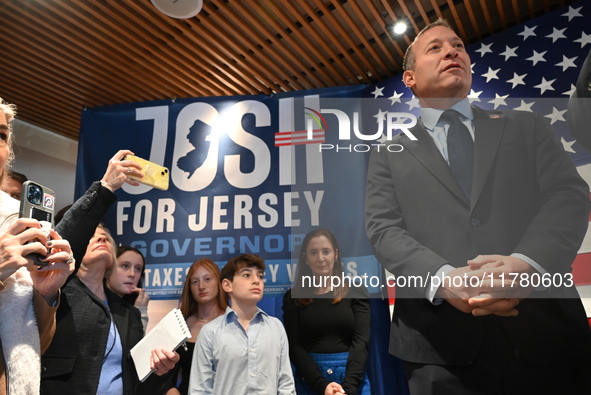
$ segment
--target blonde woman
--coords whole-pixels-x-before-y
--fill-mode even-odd
[[[19,202],[0,190],[0,395],[32,395],[39,394],[40,368],[40,356],[50,343],[55,324],[55,315],[60,289],[74,269],[74,262],[70,245],[66,240],[62,240],[58,233],[52,230],[49,235],[51,240],[41,230],[41,226],[36,219],[18,219]],[[13,138],[11,124],[15,116],[16,109],[14,105],[6,103],[0,97],[0,186],[6,176],[10,163],[13,158],[12,143]],[[25,257],[30,253],[46,254],[47,267],[35,266]]]

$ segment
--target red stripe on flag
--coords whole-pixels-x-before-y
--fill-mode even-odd
[[[573,279],[576,285],[587,285],[591,284],[591,253],[578,254],[573,264],[572,269]]]
[[[312,135],[312,139],[308,139],[308,131],[303,131],[283,132],[275,133],[275,146],[300,145],[306,144],[325,143],[325,133],[324,129],[314,129]]]
[[[294,135],[303,136],[307,136],[309,131],[305,130],[303,131],[299,131],[283,132],[279,132],[275,133],[275,137],[284,136],[290,136]],[[316,130],[312,130],[313,134],[324,134],[325,130],[323,129],[314,129]]]

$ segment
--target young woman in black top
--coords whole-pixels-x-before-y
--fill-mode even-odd
[[[318,229],[308,233],[304,239],[298,261],[298,272],[295,286],[285,294],[283,305],[284,321],[290,347],[290,358],[294,368],[294,377],[298,394],[318,394],[322,395],[345,393],[350,395],[371,393],[365,371],[370,333],[370,313],[367,289],[352,287],[344,280],[336,287],[332,287],[331,277],[343,279],[343,266],[340,250],[335,236],[328,229]]]

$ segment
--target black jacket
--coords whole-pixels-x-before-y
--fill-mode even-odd
[[[57,394],[96,395],[112,316],[116,325],[123,349],[123,375],[124,395],[165,393],[162,386],[167,378],[153,375],[144,383],[140,385],[134,365],[129,353],[130,349],[142,338],[144,333],[139,310],[105,287],[109,308],[72,273],[62,290],[60,304],[56,316],[56,330],[52,343],[42,357],[41,395]],[[116,200],[116,195],[96,181],[64,216],[56,228],[61,237],[69,241],[76,260],[76,272],[79,267],[89,242],[105,213]]]
[[[394,276],[427,280],[444,264],[460,267],[479,254],[523,254],[536,262],[549,273],[565,280],[587,229],[589,208],[589,190],[561,145],[548,122],[537,114],[516,111],[496,112],[474,108],[475,149],[472,198],[469,202],[422,123],[410,130],[419,139],[413,142],[401,134],[392,141],[404,145],[403,152],[373,151],[369,164],[366,203],[366,230],[378,259]],[[499,336],[507,336],[524,360],[534,364],[574,363],[591,359],[591,333],[582,304],[574,287],[551,287],[544,291],[536,291],[518,305],[519,317],[476,317],[461,312],[445,301],[436,307],[425,298],[430,281],[417,281],[418,287],[398,287],[391,332],[390,352],[406,361],[429,364],[468,365],[474,361],[483,341],[495,340],[484,336],[484,327]]]

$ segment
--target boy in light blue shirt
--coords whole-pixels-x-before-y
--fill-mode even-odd
[[[245,253],[230,260],[221,270],[222,287],[229,296],[231,303],[225,313],[203,326],[197,338],[193,359],[189,385],[189,394],[210,394],[221,395],[234,394],[295,395],[295,389],[289,357],[289,346],[283,325],[277,318],[269,316],[256,306],[263,296],[265,263],[260,257]]]

